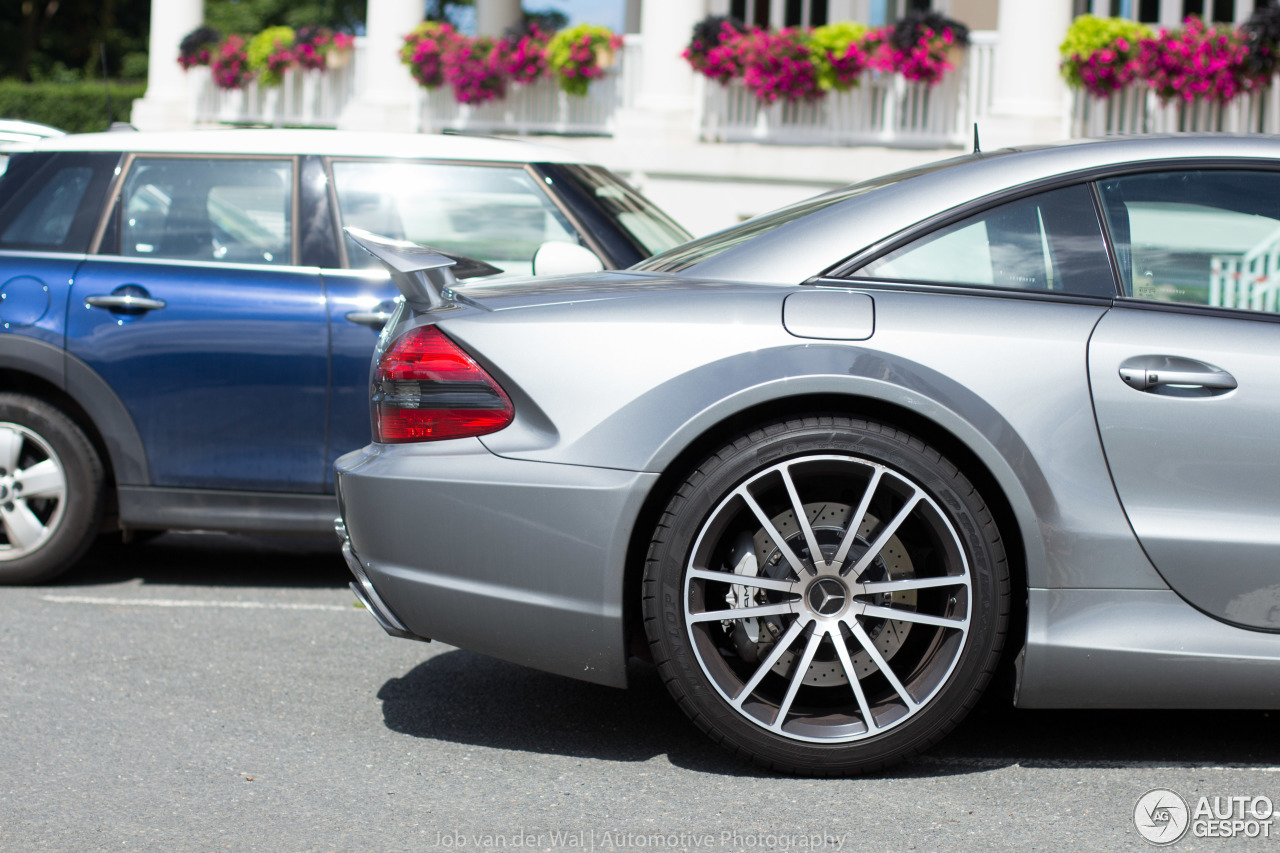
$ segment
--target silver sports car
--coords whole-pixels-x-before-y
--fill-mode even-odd
[[[1016,704],[1027,707],[1262,708],[1280,704],[1280,139],[1209,137],[1119,139],[967,156],[836,191],[668,251],[620,273],[459,285],[430,249],[358,235],[392,270],[406,300],[380,338],[371,381],[374,443],[337,461],[345,547],[356,593],[389,634],[447,643],[574,678],[624,687],[629,656],[650,656],[681,707],[714,740],[770,768],[820,776],[874,771],[936,744],[974,704],[1002,660],[1017,663]]]

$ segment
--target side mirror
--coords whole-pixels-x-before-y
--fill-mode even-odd
[[[551,241],[542,244],[535,253],[532,260],[532,272],[534,276],[598,272],[604,270],[604,264],[594,252],[580,245],[565,242]]]

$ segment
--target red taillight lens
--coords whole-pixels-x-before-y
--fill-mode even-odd
[[[380,358],[373,384],[375,440],[382,443],[408,443],[478,436],[494,432],[507,426],[513,419],[514,409],[508,396],[471,357],[432,325],[417,328],[400,337]]]

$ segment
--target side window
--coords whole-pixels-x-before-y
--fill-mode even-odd
[[[951,284],[1100,296],[1116,295],[1100,226],[1088,187],[1073,186],[1010,202],[935,231],[869,263],[852,273],[854,277],[901,281]]]
[[[120,199],[119,251],[123,256],[231,263],[285,265],[292,264],[292,162],[288,160],[155,158],[137,157],[124,184]]]
[[[1125,295],[1146,300],[1271,312],[1280,310],[1276,292],[1280,289],[1280,173],[1198,170],[1131,175],[1104,180],[1099,185],[1122,276]]]
[[[507,272],[531,273],[533,255],[542,243],[552,241],[579,243],[575,231],[523,167],[514,166],[477,166],[385,161],[334,161],[332,170],[342,227],[355,226],[387,237],[410,240],[447,252],[468,256],[491,264]],[[350,267],[376,266],[374,259],[347,238],[347,256]]]
[[[45,251],[84,252],[98,219],[118,154],[61,153],[50,157],[27,155],[37,170],[28,172],[24,159],[19,160],[3,186],[14,188],[0,211],[0,248]]]

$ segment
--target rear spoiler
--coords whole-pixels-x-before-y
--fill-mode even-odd
[[[347,227],[343,230],[363,249],[371,254],[387,268],[393,281],[411,308],[420,311],[439,309],[452,304],[452,289],[460,279],[496,274],[504,271],[483,261],[464,256],[449,254],[409,241],[392,239],[353,227]]]

